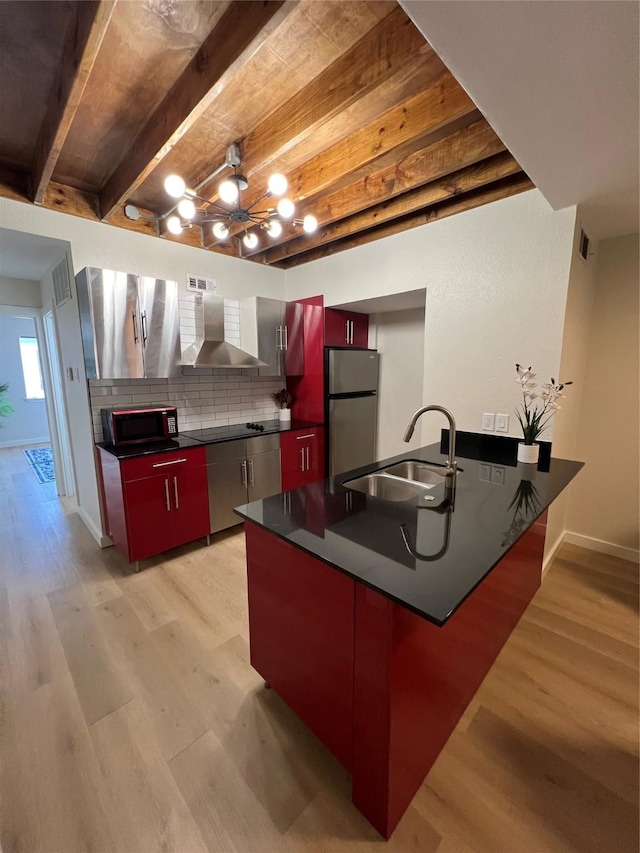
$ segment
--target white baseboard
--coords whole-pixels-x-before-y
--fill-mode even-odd
[[[101,548],[111,547],[112,543],[108,537],[104,536],[81,506],[77,506],[76,512],[80,517],[87,527],[89,531],[100,547]]]
[[[7,448],[27,446],[38,444],[50,444],[50,436],[40,438],[33,438],[25,440],[0,441],[0,448]]]
[[[640,551],[615,544],[569,531],[565,531],[563,535],[563,541],[572,544],[587,548],[602,553],[622,559],[637,563],[640,562]]]
[[[565,530],[558,537],[556,541],[548,553],[544,558],[542,568],[541,576],[543,579],[545,575],[563,543],[565,541]]]

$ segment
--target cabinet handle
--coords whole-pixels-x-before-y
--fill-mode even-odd
[[[165,488],[166,504],[166,508],[169,513],[171,510],[169,491],[169,483],[168,478],[165,478]]]
[[[246,488],[247,484],[247,465],[246,460],[241,463],[242,473],[242,483]]]
[[[304,448],[300,448],[301,460],[301,471],[304,472],[305,470],[305,461]]]
[[[177,477],[173,477],[174,485],[174,489],[175,505],[176,509],[179,509],[179,505],[178,486]]]
[[[139,342],[139,338],[137,333],[136,318],[136,313],[137,312],[133,311],[131,312],[132,318],[132,322],[134,339],[134,343],[138,343]]]
[[[254,474],[253,461],[250,459],[248,463],[249,467],[249,482],[250,486],[255,486],[254,478]]]
[[[146,345],[148,338],[146,332],[146,312],[141,312],[141,320],[142,338],[143,346]]]
[[[284,338],[283,349],[286,350],[288,349],[288,327],[289,326],[285,325],[283,326]]]
[[[176,464],[187,462],[187,458],[181,458],[176,460],[172,460],[160,463],[154,463],[151,467],[156,468],[163,467]]]
[[[348,346],[349,342],[349,322],[347,319],[345,322],[345,342]]]
[[[278,350],[282,350],[282,326],[277,326],[276,329],[276,347]]]
[[[311,438],[315,438],[316,437],[315,434],[306,434],[304,435],[296,436],[296,439],[299,440]]]
[[[310,469],[309,452],[309,447],[308,445],[305,449],[306,457],[306,470],[309,471]]]

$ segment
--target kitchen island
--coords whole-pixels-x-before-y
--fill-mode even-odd
[[[352,801],[383,836],[388,839],[540,584],[546,526],[546,509],[581,469],[581,463],[555,459],[533,466],[516,465],[515,454],[459,453],[454,495],[440,485],[405,500],[384,500],[349,488],[349,481],[406,459],[439,466],[445,464],[444,446],[432,445],[299,489],[237,508],[246,525],[251,664],[352,774]]]

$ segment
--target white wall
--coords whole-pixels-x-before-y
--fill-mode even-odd
[[[14,410],[9,417],[0,419],[0,447],[18,446],[49,441],[46,407],[44,399],[27,400],[19,344],[19,336],[36,337],[35,320],[31,317],[14,316],[11,312],[2,310],[0,314],[0,384],[9,383],[7,398]]]
[[[378,402],[377,459],[387,458],[411,448],[422,446],[418,430],[408,445],[402,439],[410,417],[422,404],[425,336],[425,312],[423,308],[377,314],[370,317],[370,346],[378,349],[380,356]]]
[[[585,467],[569,494],[566,522],[568,540],[629,559],[638,559],[639,535],[639,357],[639,295],[638,291],[640,239],[638,233],[601,241],[598,248],[595,295],[589,335],[582,401],[576,444],[577,457],[585,461]]]
[[[515,361],[533,365],[541,377],[555,376],[559,370],[566,297],[576,208],[553,212],[539,192],[534,190],[286,271],[287,298],[296,299],[323,292],[327,306],[427,287],[423,403],[439,403],[453,410],[459,429],[480,432],[482,412],[512,413],[519,400],[513,377]],[[444,422],[423,417],[422,443],[437,441]],[[510,433],[518,436],[518,428],[511,416]]]
[[[39,282],[0,276],[0,304],[4,305],[35,308],[41,308],[41,298]]]
[[[565,390],[565,399],[561,400],[561,407],[554,419],[553,454],[559,458],[580,459],[577,443],[582,414],[582,407],[586,386],[587,357],[596,285],[597,254],[597,243],[591,242],[591,253],[586,260],[579,254],[579,242],[582,223],[579,210],[575,228],[564,325],[561,360],[559,375],[561,381],[571,380],[574,384]],[[570,492],[583,489],[583,471],[569,488],[562,493],[549,510],[545,548],[545,560],[549,561],[564,538],[566,522],[565,518]]]

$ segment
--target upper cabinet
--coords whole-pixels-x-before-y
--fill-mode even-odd
[[[325,346],[368,348],[368,315],[329,308],[325,308]]]
[[[86,267],[76,277],[87,379],[167,378],[180,374],[180,339],[177,283],[125,273]]]
[[[261,297],[254,297],[240,301],[240,345],[242,349],[265,362],[267,366],[258,368],[259,375],[270,376],[298,376],[304,373],[303,306],[278,300]]]

